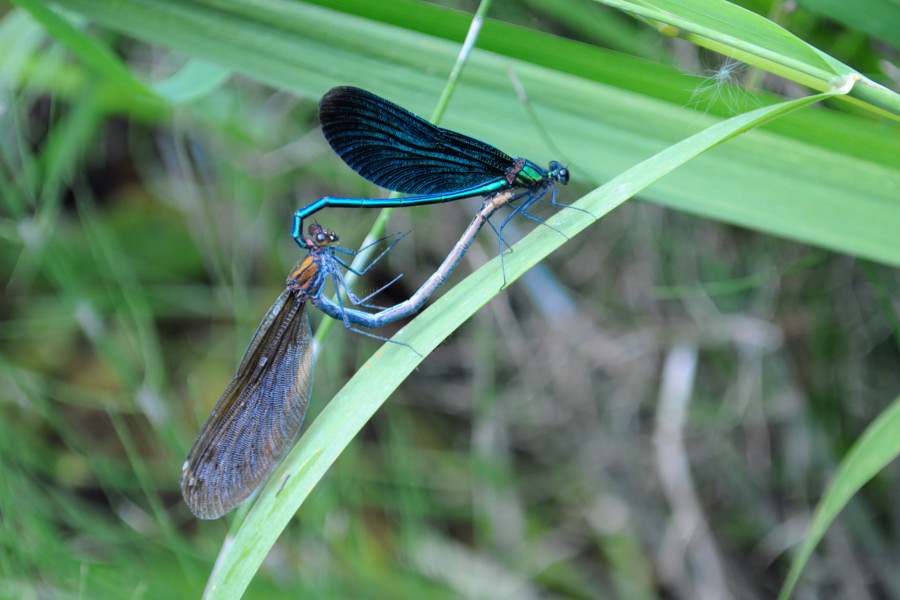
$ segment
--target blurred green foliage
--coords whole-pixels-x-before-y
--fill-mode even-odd
[[[341,456],[273,548],[247,591],[246,598],[564,597],[568,598],[771,597],[780,591],[817,504],[855,443],[900,392],[898,324],[900,178],[898,122],[866,103],[835,101],[778,120],[769,127],[715,149],[612,212],[501,294],[427,358]],[[0,26],[0,269],[5,287],[0,304],[0,596],[12,598],[175,598],[200,596],[229,527],[195,520],[179,498],[178,473],[187,450],[298,254],[288,234],[292,210],[323,195],[378,193],[338,161],[316,130],[316,100],[332,84],[361,84],[428,115],[468,28],[474,3],[364,3],[101,2],[67,0],[5,9]],[[576,173],[562,197],[566,202],[722,117],[808,92],[796,83],[753,68],[724,79],[721,57],[658,31],[664,27],[585,0],[516,3],[497,1],[442,123],[543,163],[556,156],[516,97],[506,66],[522,79],[537,115]],[[900,475],[893,464],[861,489],[826,534],[799,583],[803,595],[900,598],[896,504]],[[855,11],[881,19],[853,20],[826,2],[746,2],[746,6],[893,91],[900,80],[894,13],[882,2]],[[379,303],[401,300],[442,260],[478,203],[397,211],[389,230],[413,231],[360,287],[370,291],[403,272]],[[336,327],[322,344],[309,423],[376,347],[377,342]],[[317,215],[350,246],[361,242],[373,217],[364,210]],[[471,271],[498,252],[496,237],[486,231],[459,270]],[[896,429],[886,428],[873,442],[885,450],[896,445]]]

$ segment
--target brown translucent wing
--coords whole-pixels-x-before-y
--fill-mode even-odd
[[[276,301],[264,317],[236,373],[204,424],[186,459],[180,480],[184,500],[196,516],[203,519],[216,519],[245,501],[268,476],[293,443],[300,429],[307,409],[313,381],[313,360],[309,320],[305,310],[305,294],[288,288]]]

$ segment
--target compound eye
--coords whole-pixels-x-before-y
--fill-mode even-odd
[[[317,231],[314,238],[316,245],[323,247],[331,245],[335,243],[340,239],[338,237],[335,233],[325,229],[320,229],[322,230]]]
[[[549,163],[549,171],[554,174],[556,179],[563,184],[567,183],[569,179],[569,171],[563,164],[559,162],[554,160]]]

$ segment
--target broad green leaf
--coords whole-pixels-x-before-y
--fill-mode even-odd
[[[643,192],[641,198],[707,217],[898,266],[900,251],[893,232],[900,230],[900,167],[889,158],[900,153],[900,137],[893,128],[843,115],[828,118],[824,113],[806,121],[791,121],[793,136],[759,131],[686,166]],[[201,4],[156,0],[110,3],[93,0],[59,0],[59,4],[116,30],[211,61],[278,87],[316,98],[333,85],[352,84],[368,88],[419,113],[428,114],[456,57],[458,44],[412,31],[298,2],[271,1],[251,8],[230,0]],[[513,154],[544,162],[553,159],[518,100],[506,72],[511,67],[522,82],[537,113],[572,164],[573,182],[601,183],[714,121],[712,117],[593,79],[599,73],[614,72],[620,66],[635,67],[635,61],[583,45],[565,43],[544,34],[525,32],[532,53],[558,56],[565,73],[516,57],[475,50],[441,125],[485,139]],[[693,2],[684,11],[708,28],[732,17],[749,29],[745,36],[761,42],[769,28],[755,15],[713,2],[708,6],[715,18],[705,20]],[[406,19],[420,23],[442,22],[455,12],[413,2]],[[794,60],[817,61],[820,54],[784,35],[776,48]],[[491,28],[485,27],[478,45],[503,48],[506,37],[492,38]],[[575,56],[568,62],[558,53],[560,44]],[[509,28],[499,28],[495,35],[511,36]],[[655,65],[647,69],[647,75],[659,73]],[[643,85],[636,76],[628,86]]]
[[[838,0],[801,0],[797,3],[804,8],[826,16],[845,25],[851,29],[867,33],[893,45],[895,49],[900,49],[900,5],[896,2],[886,2],[882,0],[856,0],[851,3]]]

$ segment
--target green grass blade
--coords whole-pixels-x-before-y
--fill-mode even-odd
[[[154,89],[159,95],[173,103],[187,103],[207,95],[225,83],[231,76],[231,70],[210,61],[199,59],[193,59],[170,77],[155,84]]]
[[[630,2],[626,0],[598,0],[603,3],[648,18],[669,24],[684,30],[738,49],[807,74],[824,82],[853,71],[848,67],[839,70],[835,62],[827,60],[815,49],[780,26],[759,15],[741,7],[722,0],[652,0],[648,2]]]
[[[438,344],[498,293],[504,276],[498,256],[455,287],[398,333],[394,340],[413,346],[421,355],[417,355],[404,346],[389,343],[382,346],[332,400],[312,424],[263,488],[233,540],[224,547],[207,587],[207,598],[239,598],[278,536],[325,473],[363,426],[396,388]],[[538,227],[522,240],[506,258],[504,264],[506,281],[514,281],[565,242],[579,232],[650,184],[711,148],[756,126],[831,95],[821,94],[746,113],[717,124],[663,151],[582,198],[574,206],[589,212],[562,210],[547,222],[548,227]]]
[[[829,111],[802,111],[767,131],[758,131],[680,170],[643,192],[641,198],[695,214],[894,265],[900,265],[900,246],[895,243],[900,217],[896,190],[900,188],[900,169],[891,157],[900,154],[900,136],[882,124]],[[516,56],[474,51],[442,125],[489,141],[501,148],[541,161],[553,158],[528,122],[526,111],[519,106],[505,68],[513,67],[546,127],[576,162],[572,181],[601,183],[713,121],[672,101],[655,101],[655,96],[674,97],[680,85],[684,104],[688,102],[694,79],[669,80],[659,67],[535,32],[518,31],[519,37],[508,37],[509,29],[485,25],[478,46],[505,49]],[[60,4],[114,29],[206,59],[275,86],[315,97],[334,85],[344,83],[369,88],[418,113],[428,115],[458,52],[458,45],[432,36],[300,3],[273,2],[253,9],[225,0],[210,5],[161,1],[108,3],[91,0],[60,0]],[[424,29],[429,22],[464,21],[463,16],[430,5],[412,4],[406,17]],[[823,73],[826,69],[802,41],[796,48],[786,40],[776,47],[794,60],[807,60]],[[551,56],[558,63],[555,70],[534,61]],[[708,28],[734,13],[729,7]],[[757,27],[759,17],[747,18],[748,26]],[[446,70],[430,70],[432,65],[448,65]]]
[[[42,3],[32,0],[19,0],[17,3],[24,8],[53,35],[75,52],[84,63],[94,68],[97,73],[109,81],[114,82],[130,93],[151,96],[152,92],[138,79],[131,72],[108,47],[93,40],[78,29],[57,13],[49,9]]]
[[[848,95],[887,112],[896,118],[900,116],[900,95],[866,78],[850,67],[810,45],[770,20],[741,7],[722,0],[654,0],[647,2],[630,2],[626,0],[596,0],[602,3],[646,18],[666,23],[700,37],[691,40],[700,43],[709,39],[715,43],[709,46],[719,52],[734,54],[736,58],[819,90],[824,90],[833,85],[836,79],[857,78],[861,84]],[[741,52],[727,52],[733,48]]]
[[[828,528],[854,495],[892,461],[900,455],[900,397],[897,397],[866,430],[844,458],[828,490],[819,503],[811,523],[809,532],[792,564],[789,574],[779,595],[779,600],[786,600],[791,596],[803,570]]]
[[[492,0],[482,0],[476,13],[473,17],[465,42],[461,48],[435,109],[428,120],[435,124],[439,124],[466,64],[473,48],[476,43],[484,21],[484,17],[490,6]],[[389,207],[380,210],[378,216],[367,234],[365,243],[368,247],[359,251],[352,264],[353,269],[361,269],[370,261],[374,254],[376,246],[374,242],[382,237],[394,209]],[[326,338],[331,328],[336,324],[334,320],[325,321],[316,333],[316,340],[320,341]],[[347,285],[351,286],[357,277],[351,270],[346,277]],[[398,197],[402,194],[394,192],[391,197]]]

